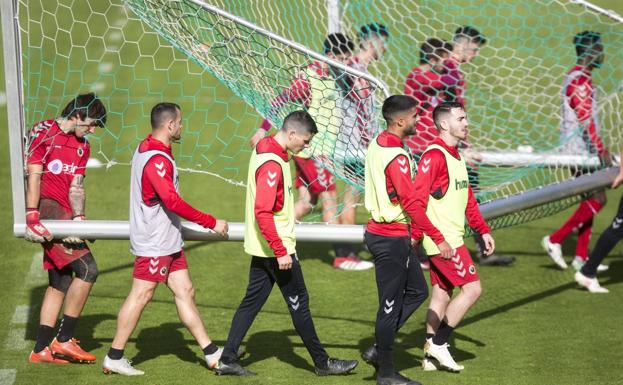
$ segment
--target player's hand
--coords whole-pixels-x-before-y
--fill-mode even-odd
[[[278,257],[277,259],[280,271],[281,270],[287,270],[291,269],[293,261],[292,262],[292,257],[288,254],[284,255],[286,256]]]
[[[599,161],[601,166],[604,167],[612,167],[614,163],[614,159],[613,157],[607,149],[600,154],[599,155]]]
[[[488,233],[482,235],[483,240],[485,244],[485,252],[484,250],[485,255],[489,256],[490,255],[494,252],[495,248],[495,244],[494,240],[491,235]]]
[[[267,135],[267,131],[261,128],[257,128],[256,133],[250,138],[249,144],[252,149],[256,147],[257,143]]]
[[[416,247],[421,240],[421,238],[417,239],[413,238],[411,238],[411,245],[414,249]]]
[[[79,237],[77,236],[69,236],[62,239],[63,243],[71,244],[75,244],[75,245],[84,243],[85,241]],[[74,218],[72,219],[75,221],[81,221],[85,219],[85,217],[81,215]]]
[[[26,214],[26,224],[25,239],[28,241],[38,243],[50,242],[53,238],[53,236],[49,230],[40,222],[40,214],[39,210],[35,209],[27,209]]]
[[[228,232],[229,228],[228,227],[228,222],[224,220],[217,219],[214,227],[213,230],[215,232],[221,236],[226,236]]]
[[[621,171],[620,171],[618,175],[615,178],[612,183],[611,188],[617,188],[623,181],[623,172]],[[622,170],[623,170],[623,166],[621,166],[621,170]]]
[[[449,259],[453,257],[454,252],[451,246],[445,241],[443,241],[443,242],[437,245],[440,251],[440,256],[444,259]]]

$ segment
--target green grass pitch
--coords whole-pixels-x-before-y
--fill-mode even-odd
[[[145,312],[126,350],[127,354],[147,375],[137,378],[103,376],[100,365],[113,337],[117,312],[131,285],[132,258],[127,241],[99,241],[91,246],[101,272],[78,326],[77,335],[84,347],[98,356],[96,365],[41,366],[29,365],[26,360],[34,342],[40,302],[48,280],[40,269],[40,247],[13,237],[8,139],[6,129],[0,130],[0,158],[4,167],[0,168],[0,226],[0,385],[9,384],[14,375],[16,384],[356,384],[374,383],[373,369],[362,362],[352,375],[341,377],[316,377],[313,373],[313,364],[291,324],[288,312],[279,293],[273,294],[256,320],[246,339],[247,356],[242,363],[260,375],[253,378],[219,378],[205,368],[202,355],[191,335],[178,321],[171,293],[162,285]],[[395,355],[396,367],[406,375],[427,384],[499,384],[520,385],[623,384],[620,365],[623,360],[623,318],[623,245],[618,245],[606,261],[612,268],[599,278],[611,292],[606,295],[593,295],[577,288],[571,271],[558,271],[540,248],[540,239],[559,225],[572,211],[568,210],[555,216],[493,233],[500,252],[518,256],[513,268],[480,268],[484,291],[481,299],[468,313],[451,340],[454,357],[467,368],[460,374],[422,372],[419,367],[424,337],[424,317],[426,304],[416,312],[397,336]],[[327,244],[300,244],[299,251],[311,300],[311,308],[317,330],[330,355],[342,358],[359,358],[360,352],[372,343],[376,308],[376,291],[373,271],[357,272],[336,271],[330,265],[331,246]],[[233,314],[245,291],[249,260],[240,243],[212,243],[188,242],[186,247],[198,305],[211,337],[220,345],[224,344]],[[92,169],[87,172],[87,214],[90,219],[127,219],[128,167],[120,166],[109,169]],[[199,208],[233,221],[241,221],[244,192],[204,175],[181,174],[181,195]],[[609,203],[596,220],[592,244],[613,218],[622,190],[608,192]],[[623,7],[615,0],[596,2],[623,14]],[[573,253],[573,238],[563,248],[568,259]],[[0,121],[6,122],[6,107],[0,109]]]

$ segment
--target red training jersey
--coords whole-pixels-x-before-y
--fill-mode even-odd
[[[415,184],[414,191],[416,203],[416,215],[421,231],[430,237],[437,245],[445,240],[442,234],[430,221],[426,215],[426,211],[429,197],[443,197],[447,191],[449,182],[447,166],[444,154],[438,149],[434,149],[425,153],[419,163],[419,167],[415,180]],[[480,234],[490,233],[490,229],[480,212],[479,207],[473,192],[471,185],[468,188],[468,199],[465,214],[468,224],[473,229]],[[460,156],[457,147],[449,147],[441,138],[436,138],[432,143],[443,147],[453,156],[458,159]]]
[[[69,200],[69,188],[75,175],[85,175],[86,166],[90,153],[90,147],[88,141],[84,138],[79,138],[72,133],[64,133],[55,120],[46,120],[35,125],[30,132],[26,163],[43,166],[43,174],[41,178],[41,186],[40,197],[54,200],[67,210],[71,211]]]
[[[143,174],[141,178],[143,203],[149,206],[153,206],[160,203],[164,205],[167,209],[185,219],[193,222],[210,229],[214,228],[216,220],[212,215],[204,213],[194,208],[189,204],[183,200],[176,190],[173,178],[173,164],[164,156],[158,154],[151,157],[143,169]],[[171,147],[150,135],[139,144],[139,152],[143,152],[153,150],[161,151],[173,158]]]
[[[281,257],[286,255],[287,251],[277,231],[274,220],[274,213],[280,211],[284,205],[284,186],[283,173],[280,165],[274,161],[267,161],[257,169],[255,177],[257,187],[254,208],[254,214],[256,218],[259,229],[273,251],[276,257]],[[273,136],[262,139],[257,145],[256,150],[258,154],[265,153],[273,153],[279,156],[286,162],[289,160],[287,151],[275,140]]]
[[[409,159],[404,155],[399,155],[390,162],[385,170],[385,185],[387,193],[393,204],[399,203],[411,219],[411,227],[402,223],[378,223],[371,219],[368,222],[366,230],[371,233],[384,236],[410,236],[415,239],[421,238],[421,232],[416,224],[418,219],[417,215],[412,174]],[[380,146],[385,147],[403,147],[403,142],[399,137],[385,130],[375,139]]]

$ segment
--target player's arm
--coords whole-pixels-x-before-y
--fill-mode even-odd
[[[153,188],[161,203],[170,211],[185,219],[198,224],[205,228],[212,229],[221,235],[225,235],[228,229],[227,222],[215,219],[212,215],[199,211],[186,202],[178,193],[173,182],[173,166],[169,160],[162,156],[155,155],[146,164],[143,171],[147,180]]]
[[[260,232],[269,245],[278,261],[281,269],[283,261],[291,265],[291,259],[277,231],[274,219],[274,213],[275,207],[280,199],[284,200],[283,181],[283,174],[280,165],[273,161],[268,161],[258,168],[255,175],[256,187],[256,195],[254,205],[254,213]]]
[[[309,106],[311,95],[311,86],[309,82],[305,77],[304,73],[300,73],[288,88],[278,96],[271,102],[271,108],[267,115],[272,117],[285,104],[290,101],[299,102],[306,106]],[[251,148],[254,148],[260,140],[266,136],[271,127],[269,119],[265,119],[250,140],[250,144]]]
[[[484,238],[486,247],[485,254],[489,255],[494,252],[495,244],[493,239],[490,234],[491,230],[481,213],[479,207],[479,205],[476,199],[471,186],[468,186],[468,199],[465,213],[468,225]]]
[[[28,147],[26,189],[26,224],[25,239],[32,242],[40,243],[53,240],[53,236],[49,230],[40,223],[40,213],[38,209],[40,200],[41,188],[41,182],[43,171],[43,164],[46,152],[43,142],[47,139],[44,131],[37,131],[37,125],[31,133],[31,138],[35,138],[30,142]]]
[[[595,105],[593,99],[593,89],[589,78],[585,76],[577,76],[567,87],[566,93],[569,98],[569,105],[574,111],[589,137],[591,144],[597,151],[600,156],[607,156],[607,150],[602,140],[597,132],[597,126],[593,117]]]

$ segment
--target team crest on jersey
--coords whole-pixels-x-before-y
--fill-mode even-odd
[[[166,276],[168,269],[167,271],[167,267],[163,267],[160,269],[160,273],[162,276]]]
[[[476,273],[476,269],[474,265],[470,265],[468,269],[470,274],[474,275]]]
[[[79,157],[82,157],[84,153],[84,151],[82,147],[80,147],[77,149],[77,153]]]

